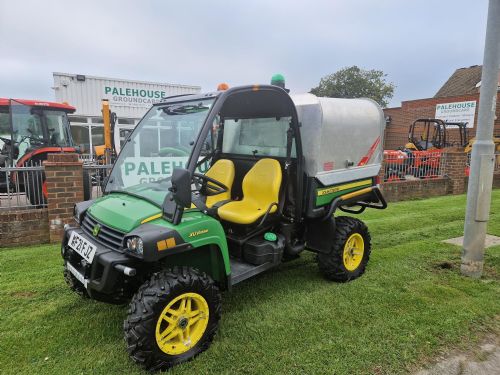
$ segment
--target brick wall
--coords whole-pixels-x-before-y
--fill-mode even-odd
[[[49,154],[48,159],[44,162],[48,195],[48,219],[50,227],[50,242],[58,242],[61,240],[64,224],[72,222],[73,210],[74,204],[83,200],[83,174],[82,163],[78,158],[78,154]]]
[[[381,188],[387,201],[396,201],[413,199],[418,198],[426,198],[434,196],[439,196],[451,194],[461,194],[467,191],[465,169],[467,155],[458,149],[449,149],[442,153],[442,166],[441,175],[444,176],[439,178],[407,180],[382,183]]]
[[[384,149],[396,149],[406,144],[408,140],[408,130],[410,125],[418,118],[434,118],[435,114],[436,105],[442,103],[466,101],[476,100],[479,103],[479,94],[470,94],[461,96],[438,98],[431,98],[407,101],[403,101],[400,107],[390,108],[384,109],[385,116],[391,116],[391,121],[385,130],[385,140]],[[500,104],[498,104],[496,109],[495,134],[500,134]],[[459,137],[458,129],[450,129],[447,133],[449,141],[458,141]],[[476,111],[474,128],[469,129],[469,138],[475,137],[475,129],[477,125],[477,117],[478,105],[476,105]],[[500,100],[500,92],[497,97],[497,104]]]
[[[0,247],[6,247],[20,245],[29,245],[45,243],[49,242],[48,209],[26,209],[28,210],[8,211],[0,212]]]
[[[447,178],[435,178],[437,179],[412,180],[389,182],[381,184],[381,189],[385,199],[389,202],[399,201],[437,196],[447,195],[450,188],[450,180]]]
[[[459,150],[448,150],[442,154],[443,160],[443,171],[445,176],[449,178],[450,182],[449,191],[450,194],[461,194],[466,191],[466,187],[464,182],[465,172],[465,168],[467,160],[467,154]]]
[[[493,181],[492,185],[493,189],[500,189],[500,173],[495,173],[493,177]],[[465,177],[464,180],[465,189],[467,190],[468,186],[468,177]]]

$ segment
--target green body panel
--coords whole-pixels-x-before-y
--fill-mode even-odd
[[[195,249],[207,245],[216,245],[220,250],[224,263],[226,275],[230,275],[229,253],[225,233],[219,221],[197,210],[189,210],[184,212],[181,224],[175,225],[161,218],[156,219],[150,222],[150,224],[162,226],[176,231],[182,237],[184,241],[190,243]]]
[[[162,210],[157,206],[142,199],[121,193],[111,193],[101,198],[97,199],[87,212],[91,214],[95,219],[104,224],[126,233],[130,232],[142,224],[141,222],[162,213]],[[218,247],[224,264],[224,271],[226,275],[230,275],[230,267],[228,247],[224,231],[219,221],[196,210],[186,210],[179,225],[174,225],[161,217],[147,221],[148,224],[156,225],[176,231],[182,238],[186,242],[191,244],[195,249],[209,245],[214,245]],[[186,260],[197,255],[190,251],[186,253]],[[168,249],[163,251],[168,253]],[[188,263],[186,265],[192,265]]]
[[[317,207],[325,205],[330,203],[336,198],[342,195],[368,187],[373,185],[372,179],[362,179],[364,180],[345,183],[339,184],[326,187],[322,188],[316,190],[316,200],[315,202]]]
[[[98,199],[92,205],[87,212],[91,214],[97,220],[117,230],[127,233],[136,228],[145,219],[161,212],[160,208],[146,201],[129,195],[118,193],[112,193]]]

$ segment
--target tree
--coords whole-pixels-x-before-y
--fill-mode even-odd
[[[372,99],[379,103],[382,107],[386,107],[389,99],[393,97],[394,89],[394,84],[386,81],[386,75],[383,71],[377,70],[366,70],[362,69],[357,66],[352,66],[341,69],[337,72],[321,78],[319,85],[311,89],[311,93],[321,97],[354,98],[367,97]]]

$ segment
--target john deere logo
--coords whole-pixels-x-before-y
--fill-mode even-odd
[[[98,233],[99,234],[101,227],[99,224],[96,224],[93,228],[92,233],[94,237],[97,237]]]

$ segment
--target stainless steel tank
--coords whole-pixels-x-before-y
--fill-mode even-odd
[[[329,185],[371,177],[378,175],[382,163],[385,120],[382,110],[376,102],[370,99],[355,99],[321,98],[311,94],[291,95],[296,106],[301,127],[301,133],[303,152],[306,159],[305,164],[305,171],[309,177],[315,176],[323,185]]]

